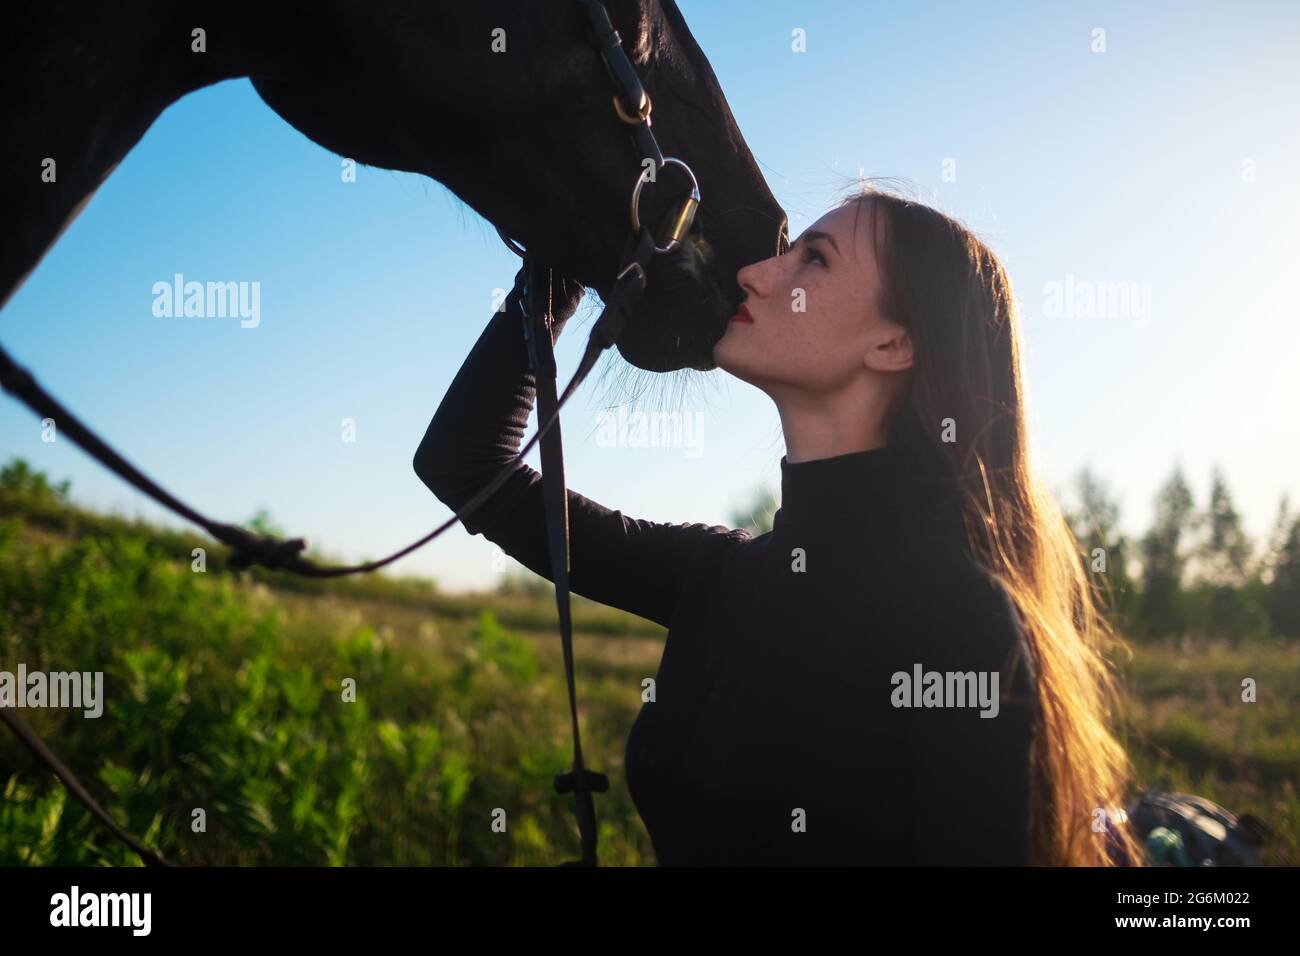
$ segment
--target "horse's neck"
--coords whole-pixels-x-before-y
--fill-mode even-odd
[[[0,306],[8,299],[111,172],[166,107],[189,92],[225,79],[276,70],[298,52],[281,25],[293,19],[281,13],[279,23],[256,13],[254,5],[243,1],[181,5],[164,0],[122,6],[94,4],[71,9],[54,2],[28,12],[6,42],[1,89],[15,107],[4,112],[0,132],[7,147],[0,158],[0,207],[6,211],[6,225],[0,232]],[[193,30],[204,30],[200,51]]]

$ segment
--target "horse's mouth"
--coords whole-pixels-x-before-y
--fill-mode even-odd
[[[725,291],[718,275],[716,254],[708,239],[701,233],[692,231],[680,244],[673,261],[676,273],[692,286],[696,295],[703,295],[703,303],[712,322],[717,328],[718,338],[725,330],[726,322],[739,300]]]

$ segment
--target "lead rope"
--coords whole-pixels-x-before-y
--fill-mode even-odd
[[[561,636],[573,741],[573,763],[570,773],[557,775],[553,784],[560,795],[573,791],[581,845],[581,859],[564,864],[597,866],[597,829],[593,792],[606,792],[610,786],[607,776],[584,767],[577,708],[572,642],[569,579],[570,566],[568,506],[560,423],[557,417],[554,426],[541,441],[541,457],[544,500],[550,558]],[[528,349],[529,367],[535,378],[538,412],[541,419],[549,418],[557,409],[556,388],[557,370],[553,347],[553,322],[551,300],[552,269],[542,267],[529,256],[525,262],[527,285],[524,297],[523,326]]]

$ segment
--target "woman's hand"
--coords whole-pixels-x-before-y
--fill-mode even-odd
[[[551,275],[551,307],[555,337],[558,338],[565,322],[572,316],[586,291],[584,286],[576,280],[567,278],[552,270]],[[521,290],[525,287],[527,274],[527,264],[520,267],[515,279],[515,288]]]

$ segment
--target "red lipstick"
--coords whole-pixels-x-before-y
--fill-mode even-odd
[[[754,320],[745,305],[741,304],[736,314],[732,316],[729,321],[734,322],[746,322],[752,324]]]

